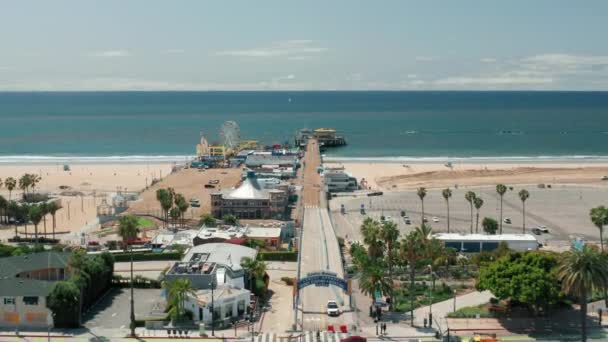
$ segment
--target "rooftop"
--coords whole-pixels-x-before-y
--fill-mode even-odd
[[[439,233],[432,236],[440,240],[453,240],[480,241],[537,241],[533,235],[529,234],[508,234],[496,235],[474,234],[443,233]]]
[[[50,251],[17,256],[0,258],[0,295],[7,296],[46,296],[52,291],[53,287],[56,282],[22,278],[15,278],[19,273],[32,271],[49,268],[67,268],[70,253],[64,252],[50,252]]]
[[[228,266],[234,271],[242,269],[240,263],[243,257],[247,257],[255,259],[257,252],[256,250],[248,247],[227,243],[207,243],[190,248],[188,252],[181,261],[185,262],[189,262],[197,256],[208,254],[206,258],[205,262],[210,263],[215,263]]]
[[[281,236],[281,232],[282,230],[281,228],[271,227],[248,227],[247,231],[245,235],[248,237],[257,238],[277,238]]]
[[[69,252],[52,252],[42,252],[10,257],[0,258],[0,278],[14,277],[19,273],[48,268],[63,268],[67,267],[70,254]]]
[[[246,165],[249,166],[274,165],[288,165],[293,164],[294,166],[297,162],[297,156],[281,155],[249,155],[246,160]]]
[[[223,199],[270,199],[269,192],[262,188],[252,172],[248,172],[247,176],[241,185],[237,188],[223,195]]]

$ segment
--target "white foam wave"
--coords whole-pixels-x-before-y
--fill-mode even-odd
[[[154,156],[144,155],[124,155],[102,156],[76,156],[72,155],[60,156],[26,155],[10,155],[6,156],[0,156],[0,164],[79,164],[77,163],[86,164],[123,163],[180,163],[192,160],[195,157],[191,155],[158,155]]]
[[[448,156],[421,157],[405,156],[366,157],[351,157],[327,156],[322,159],[327,162],[376,162],[399,163],[407,162],[416,163],[443,163],[450,162],[473,163],[506,163],[511,162],[515,163],[556,162],[608,162],[608,155],[574,155],[552,156],[549,155],[545,156],[476,156],[470,157]]]

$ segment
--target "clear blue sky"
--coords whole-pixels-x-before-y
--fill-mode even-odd
[[[191,90],[384,89],[457,89],[529,89],[608,90],[608,0],[574,1],[545,0],[473,1],[390,0],[294,1],[152,1],[21,0],[3,3],[0,13],[0,90]]]

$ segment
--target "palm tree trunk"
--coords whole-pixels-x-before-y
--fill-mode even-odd
[[[424,210],[424,201],[425,200],[421,199],[422,211],[421,226],[424,226],[425,225],[424,222],[425,215]]]
[[[450,233],[450,213],[449,204],[449,200],[446,200],[447,208],[447,233]]]
[[[470,206],[470,232],[472,235],[473,231],[473,205],[471,201]]]
[[[479,211],[477,211],[476,218],[476,227],[475,232],[478,233],[479,219]]]
[[[523,221],[523,234],[525,234],[526,227],[525,224],[525,201],[522,201],[522,205]]]
[[[600,243],[601,251],[603,254],[604,250],[603,235],[603,226],[599,228],[600,236]]]
[[[44,235],[45,239],[47,234],[46,219],[46,213],[45,216],[43,216],[44,233]]]
[[[587,340],[586,328],[587,312],[587,299],[585,294],[581,299],[581,341],[586,342]]]
[[[501,194],[500,199],[500,235],[502,235],[503,229],[502,230],[503,222],[503,198]]]
[[[35,224],[35,232],[34,236],[36,241],[35,243],[37,246],[38,242],[38,230],[37,226],[39,225]]]

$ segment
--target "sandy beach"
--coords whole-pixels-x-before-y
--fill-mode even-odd
[[[103,199],[109,199],[109,195],[118,191],[139,192],[155,178],[161,177],[165,178],[171,171],[173,164],[124,164],[76,164],[70,165],[70,171],[64,171],[62,165],[24,164],[18,165],[0,165],[0,179],[4,180],[8,177],[12,177],[18,180],[24,173],[34,173],[41,176],[41,182],[36,186],[36,191],[48,192],[59,197],[63,207],[56,214],[56,231],[61,239],[73,241],[77,240],[77,235],[72,233],[77,232],[94,221],[97,215],[97,206],[102,203]],[[0,239],[4,240],[14,235],[14,226],[0,230]],[[51,235],[52,220],[51,216],[47,215],[46,220],[47,234]],[[21,196],[22,190],[16,189],[11,193],[12,199]],[[9,193],[4,185],[0,190],[0,194],[9,199]],[[33,233],[34,227],[29,224],[28,233]],[[25,227],[20,225],[19,230],[21,234],[25,232]],[[44,224],[39,225],[39,232],[42,233],[44,229]],[[70,187],[64,190],[59,187]]]
[[[372,189],[389,190],[400,190],[416,188],[421,186],[429,188],[440,188],[460,186],[477,186],[494,185],[499,183],[510,184],[570,184],[600,186],[608,186],[608,181],[602,181],[602,177],[608,175],[608,163],[488,163],[484,164],[474,163],[453,163],[451,168],[439,163],[411,163],[405,164],[395,163],[370,162],[372,163],[326,163],[325,165],[331,167],[342,166],[360,181],[364,178]]]

